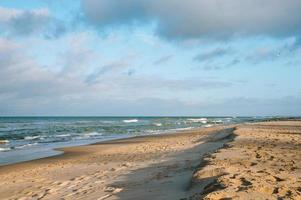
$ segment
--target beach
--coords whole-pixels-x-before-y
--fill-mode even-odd
[[[226,147],[211,155],[206,158],[207,165],[201,170],[194,175],[194,179],[201,182],[205,178],[213,175],[217,178],[209,184],[205,190],[210,194],[204,195],[206,200],[225,199],[292,199],[301,200],[301,121],[274,121],[238,126],[234,132],[235,140],[227,144]]]
[[[96,144],[58,149],[65,153],[56,156],[15,164],[0,166],[0,199],[109,199],[238,199],[300,199],[301,193],[301,121],[278,121],[255,123],[248,123],[233,125],[217,125],[213,127],[182,131],[178,133],[144,136],[101,142]]]

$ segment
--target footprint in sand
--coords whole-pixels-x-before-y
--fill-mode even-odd
[[[243,177],[241,178],[240,179],[243,186],[248,186],[252,185],[252,182],[251,182],[247,180]]]
[[[262,157],[259,153],[256,153],[256,158],[259,159]]]

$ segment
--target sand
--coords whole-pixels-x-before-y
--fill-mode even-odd
[[[195,182],[201,182],[208,177],[216,176],[207,186],[202,196],[205,200],[226,199],[256,199],[260,200],[273,199],[292,199],[301,200],[301,121],[279,121],[277,122],[268,122],[238,126],[234,132],[236,136],[234,141],[227,144],[227,148],[220,149],[219,151],[205,158],[207,165],[194,174],[194,178]]]
[[[219,126],[174,134],[138,137],[77,147],[63,148],[64,154],[48,158],[0,167],[0,199],[104,199],[108,200],[121,199],[227,199],[300,199],[301,189],[300,153],[301,149],[301,121],[282,121],[251,124],[245,124],[233,126]]]
[[[232,127],[222,127],[211,128],[175,134],[139,137],[119,140],[91,145],[61,149],[66,153],[62,155],[23,163],[0,167],[0,199],[116,199],[152,199],[155,197],[158,199],[171,199],[185,197],[192,175],[194,171],[201,161],[202,155],[212,152],[224,144],[223,138],[232,133]],[[218,141],[214,142],[207,142],[208,139],[213,140],[214,137]]]

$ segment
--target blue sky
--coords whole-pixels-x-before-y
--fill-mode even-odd
[[[1,0],[0,8],[0,115],[301,115],[301,85],[299,79],[301,72],[301,50],[300,41],[301,25],[300,2],[296,0],[282,1],[278,0],[247,0],[243,2],[236,0],[221,1],[195,0],[182,1],[176,0],[159,1],[135,0],[64,0],[60,1],[42,0]]]

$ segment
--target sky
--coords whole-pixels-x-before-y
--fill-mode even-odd
[[[301,86],[300,82],[301,70],[301,0],[295,0],[164,0],[59,0],[0,0],[0,115],[5,116],[121,116],[125,115],[154,116],[279,116],[301,116]]]

